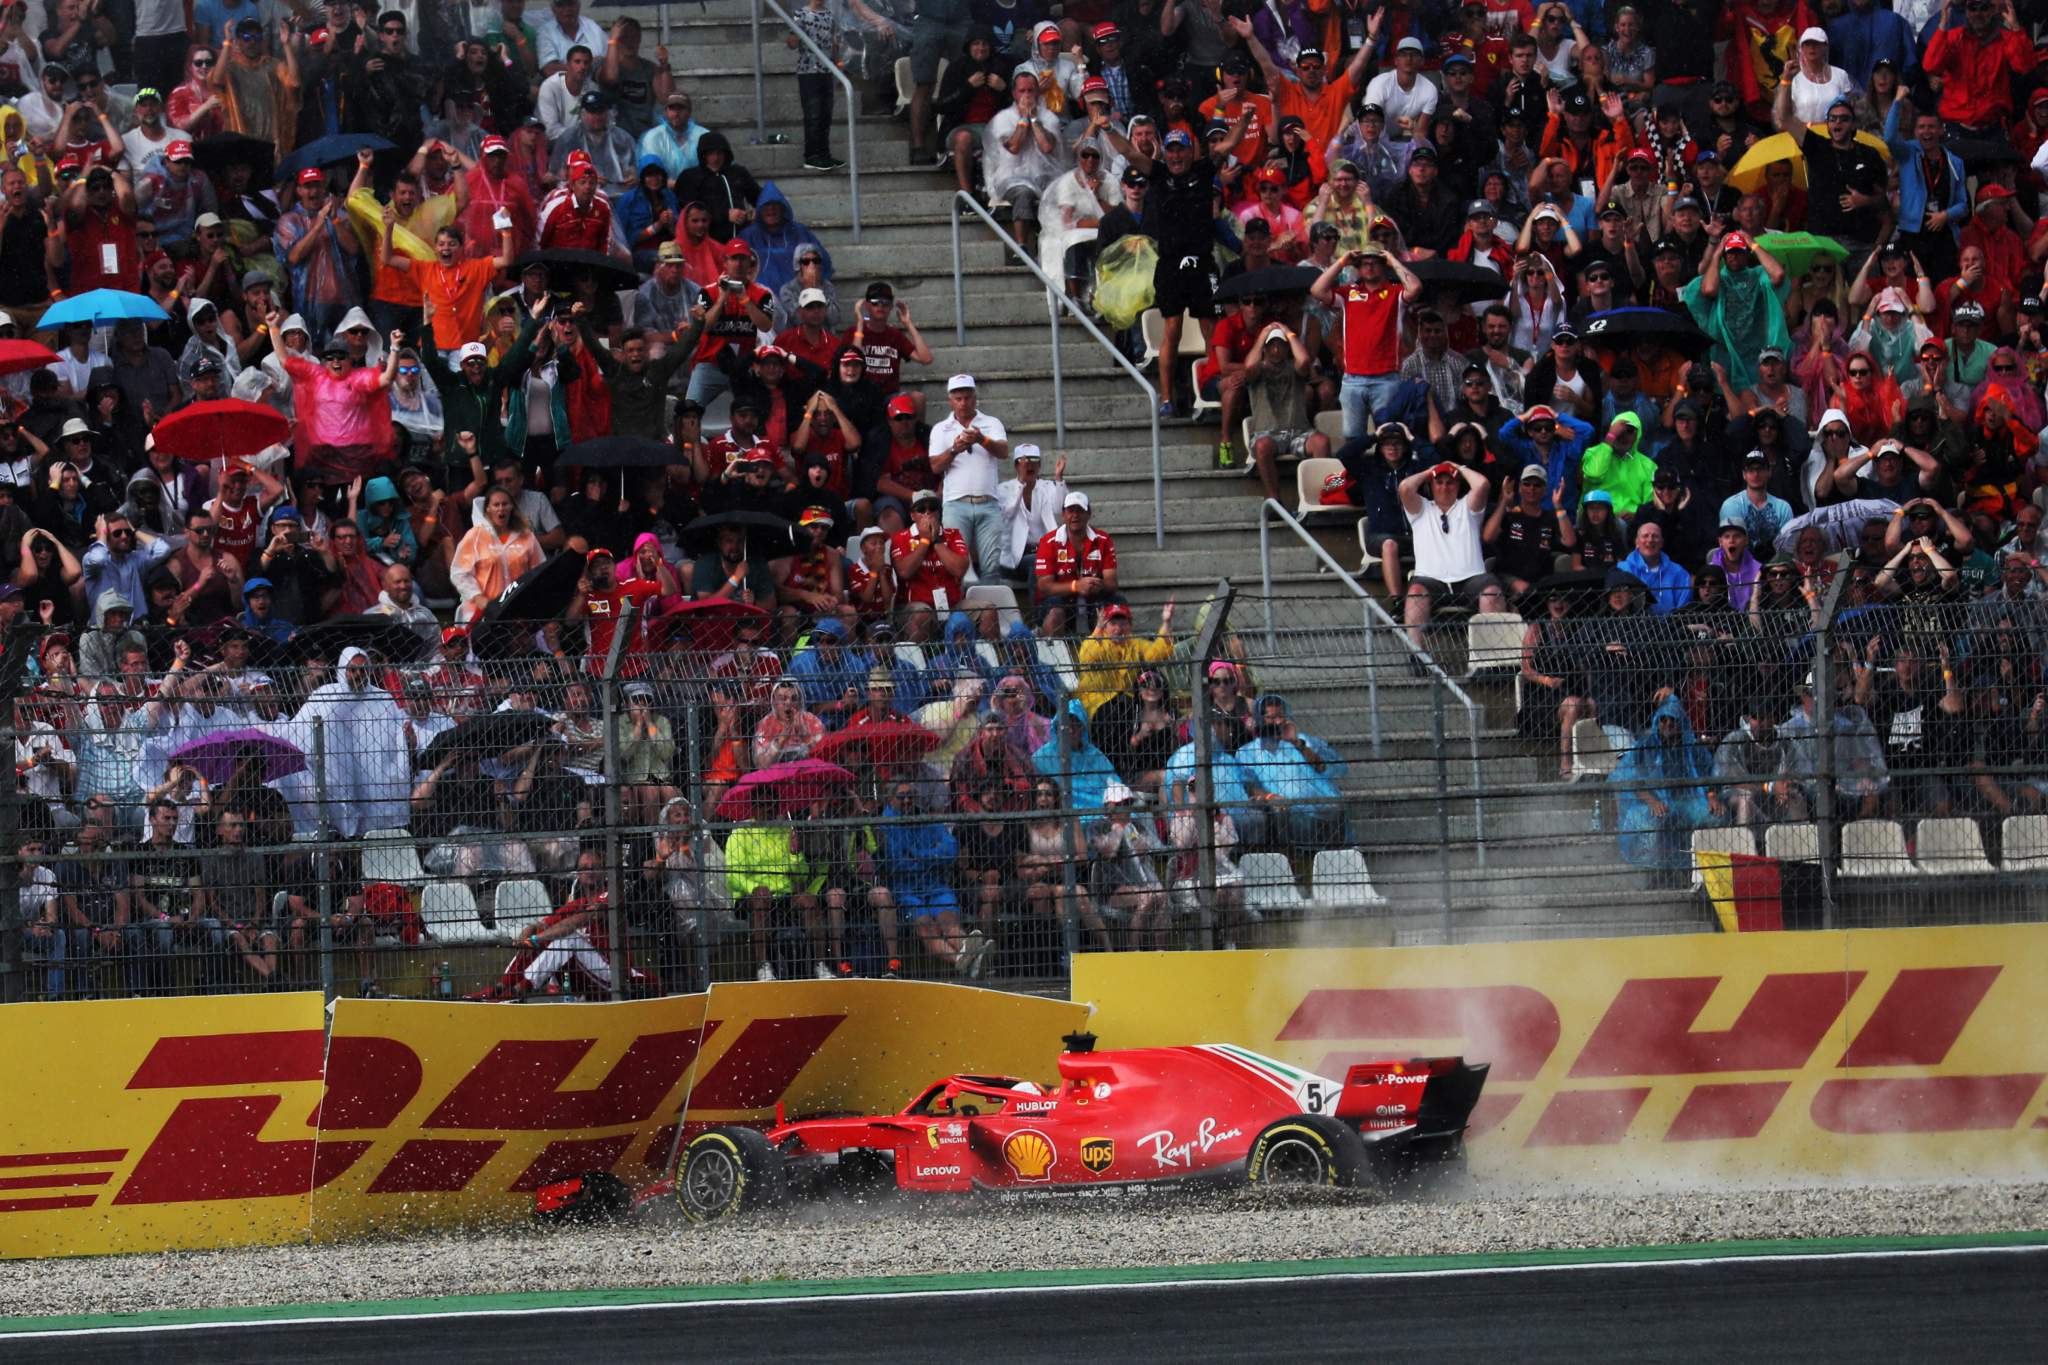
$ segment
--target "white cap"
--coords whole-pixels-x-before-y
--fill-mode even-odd
[[[470,359],[486,359],[488,354],[487,349],[481,342],[472,341],[461,346],[457,352],[457,364],[466,363]]]
[[[1129,803],[1135,801],[1135,794],[1130,787],[1120,782],[1111,782],[1105,786],[1102,797],[1102,802],[1105,806]]]
[[[60,433],[60,439],[76,436],[92,436],[92,430],[84,420],[77,418],[72,418],[65,423]]]
[[[1829,39],[1825,30],[1817,26],[1810,26],[1801,33],[1798,41],[1802,44],[1809,42],[1829,43]]]
[[[1063,508],[1073,508],[1077,507],[1083,510],[1089,510],[1090,506],[1089,498],[1085,492],[1078,490],[1074,490],[1067,493],[1063,502]]]
[[[975,390],[977,386],[975,379],[971,374],[960,373],[951,376],[947,382],[947,388],[949,392],[962,389]]]
[[[1043,462],[1040,448],[1034,443],[1021,443],[1014,448],[1012,454],[1012,462],[1027,459]]]
[[[872,537],[882,537],[886,539],[888,534],[885,529],[879,526],[870,526],[860,532],[856,543],[861,543]]]
[[[823,290],[815,287],[810,287],[801,291],[798,297],[798,303],[800,307],[815,304],[825,304],[830,302]]]

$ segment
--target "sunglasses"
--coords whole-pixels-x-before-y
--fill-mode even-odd
[[[407,31],[404,26],[384,26],[379,29],[382,34],[396,36],[403,36]]]
[[[1871,369],[1867,367],[1852,367],[1847,372],[1850,377],[1867,377],[1872,373]]]
[[[418,374],[420,371],[419,367],[415,365],[401,365],[398,369],[398,373],[408,375]]]
[[[1996,364],[1990,367],[1995,373],[2017,373],[2017,366],[2010,364]]]
[[[97,80],[82,80],[77,83],[77,87],[80,93],[88,93],[101,88],[101,82]]]
[[[194,59],[192,65],[195,70],[206,70],[211,68],[214,64],[213,59],[209,58]]]

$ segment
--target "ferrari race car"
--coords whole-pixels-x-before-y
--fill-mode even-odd
[[[1217,1044],[1096,1052],[1089,1034],[1069,1035],[1053,1088],[1015,1077],[959,1074],[934,1082],[894,1116],[809,1118],[758,1129],[720,1126],[690,1136],[669,1179],[640,1193],[639,1206],[671,1198],[690,1222],[706,1222],[839,1188],[1122,1196],[1167,1183],[1213,1181],[1334,1186],[1393,1181],[1409,1173],[1462,1164],[1464,1132],[1488,1071],[1459,1057],[1356,1063],[1341,1083],[1234,1046]]]

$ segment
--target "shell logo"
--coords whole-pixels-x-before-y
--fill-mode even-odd
[[[1012,1134],[1004,1143],[1001,1150],[1004,1158],[1021,1182],[1048,1181],[1050,1168],[1056,1158],[1056,1151],[1051,1141],[1037,1130],[1025,1129]]]

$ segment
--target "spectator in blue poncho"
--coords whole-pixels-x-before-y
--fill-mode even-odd
[[[829,279],[833,273],[832,260],[823,243],[812,230],[796,220],[791,204],[772,180],[763,183],[755,206],[756,220],[737,235],[754,249],[759,262],[757,283],[775,293],[796,274],[795,253],[798,247],[809,244],[818,250],[824,276]]]
[[[1618,791],[1617,825],[1621,857],[1630,864],[1651,869],[1655,884],[1669,884],[1689,863],[1692,831],[1713,823],[1706,799],[1714,768],[1708,747],[1698,740],[1676,696],[1667,696],[1659,704],[1650,723],[1612,773],[1610,782]]]
[[[1088,714],[1079,701],[1068,701],[1051,736],[1031,757],[1037,771],[1063,784],[1064,805],[1080,810],[1100,810],[1107,785],[1119,780],[1111,761],[1093,742],[1089,734]],[[1063,766],[1069,768],[1070,775],[1063,775]]]

